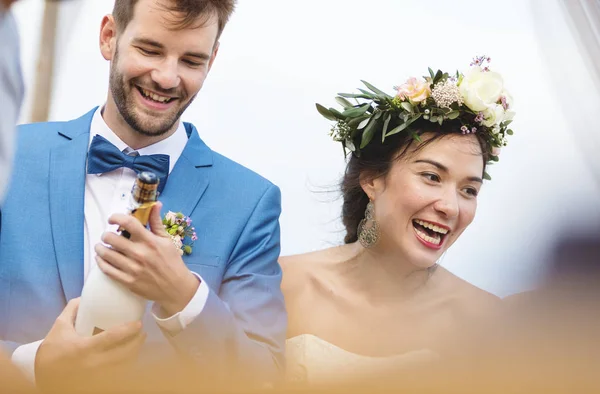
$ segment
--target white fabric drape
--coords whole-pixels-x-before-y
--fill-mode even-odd
[[[559,101],[574,137],[587,163],[593,172],[597,181],[600,180],[600,22],[600,0],[532,0],[533,12],[542,55],[546,60],[550,76],[549,83],[555,88]],[[540,116],[551,116],[551,114],[540,114]]]

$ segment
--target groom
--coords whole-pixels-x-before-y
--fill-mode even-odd
[[[278,265],[280,189],[258,175],[211,150],[200,138],[194,126],[180,121],[180,116],[196,97],[217,55],[220,35],[234,7],[235,0],[116,0],[112,14],[101,20],[100,51],[110,63],[109,93],[105,104],[72,121],[33,124],[20,127],[12,181],[0,212],[0,346],[11,352],[13,361],[40,384],[60,377],[85,375],[86,369],[131,362],[142,348],[162,360],[170,356],[190,362],[199,373],[210,370],[226,375],[231,367],[253,373],[261,382],[275,380],[282,366],[286,317],[280,286],[281,272]],[[91,269],[99,269],[124,286],[152,302],[141,326],[133,322],[85,339],[76,335],[73,326],[79,296]],[[161,203],[151,214],[149,231],[125,214],[127,199],[141,162],[148,164],[162,179]],[[189,255],[181,256],[160,222],[167,211],[180,212],[192,220],[198,236]],[[132,234],[128,240],[113,233],[118,225]]]

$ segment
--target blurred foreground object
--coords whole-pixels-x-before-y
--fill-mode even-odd
[[[15,127],[24,93],[20,64],[19,39],[15,21],[9,9],[14,0],[1,0],[0,5],[0,202],[2,201],[4,189],[9,180],[12,164]],[[22,393],[29,392],[32,388],[27,383],[24,378],[0,349],[0,393]]]
[[[60,0],[47,0],[45,3],[43,17],[42,28],[40,32],[40,41],[38,57],[37,70],[35,78],[33,106],[31,116],[31,122],[44,122],[48,120],[51,104],[54,75],[55,55],[58,16],[59,12]]]
[[[15,134],[15,129],[24,95],[24,88],[21,70],[20,60],[19,39],[16,22],[8,7],[13,1],[0,0],[0,7],[0,203],[3,198],[5,188],[9,180],[12,166]]]
[[[505,362],[508,374],[533,384],[537,387],[551,389],[555,392],[600,392],[600,380],[597,375],[600,364],[600,229],[577,229],[579,232],[570,231],[557,243],[549,261],[546,280],[539,289],[507,297],[507,317],[505,326],[499,329],[499,340],[492,352]]]
[[[0,394],[10,394],[33,393],[34,391],[32,386],[26,380],[17,369],[4,354],[0,353]]]
[[[548,260],[547,278],[539,289],[514,295],[505,299],[506,309],[501,317],[482,326],[465,328],[465,335],[469,340],[465,342],[463,353],[426,366],[397,370],[370,380],[357,381],[356,376],[349,376],[346,382],[327,386],[257,388],[232,379],[229,387],[211,385],[211,371],[207,369],[202,379],[198,379],[198,371],[191,365],[166,363],[108,378],[104,374],[94,386],[94,392],[193,393],[229,392],[234,393],[340,393],[344,394],[390,392],[423,393],[529,393],[600,393],[600,380],[597,375],[600,363],[600,230],[588,229],[579,233],[570,232],[555,244]]]

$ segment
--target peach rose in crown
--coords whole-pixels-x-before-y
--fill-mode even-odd
[[[399,87],[396,87],[397,92],[397,96],[401,99],[408,99],[412,103],[419,103],[427,99],[431,95],[430,82],[424,81],[418,81],[416,77],[412,77]]]

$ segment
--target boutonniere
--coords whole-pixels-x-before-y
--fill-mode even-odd
[[[162,222],[176,247],[181,255],[191,255],[193,243],[197,240],[197,235],[193,226],[191,218],[187,217],[180,212],[175,212],[169,211],[163,218]]]

